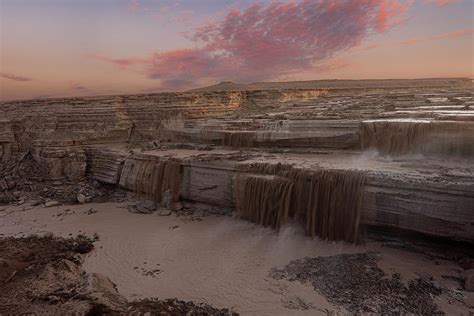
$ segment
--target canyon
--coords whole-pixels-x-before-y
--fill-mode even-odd
[[[130,196],[153,205],[148,209],[178,213],[187,208],[203,210],[220,218],[233,216],[232,220],[247,221],[279,232],[288,230],[288,226],[300,228],[305,235],[322,241],[361,245],[367,242],[367,236],[392,234],[471,246],[474,241],[474,87],[471,79],[455,78],[449,79],[377,80],[335,80],[241,85],[227,82],[218,85],[186,92],[9,101],[0,103],[0,204],[17,210],[28,198],[38,200],[32,207],[48,208],[50,202],[79,204],[91,203],[98,209],[89,190],[109,190],[114,197],[106,201],[120,203]],[[68,186],[72,201],[58,197],[44,196],[55,188]]]
[[[151,199],[161,203],[161,192],[172,190],[172,203],[182,200],[206,204],[217,208],[223,213],[239,212],[239,204],[249,195],[241,192],[251,185],[255,212],[265,209],[267,191],[284,190],[277,194],[281,199],[268,206],[268,212],[282,212],[286,214],[269,214],[261,216],[276,216],[278,222],[298,217],[306,226],[325,217],[335,226],[338,219],[329,219],[333,213],[343,209],[352,217],[352,230],[360,225],[387,227],[464,241],[474,241],[474,114],[471,81],[462,79],[440,80],[353,81],[314,82],[312,88],[307,87],[311,83],[300,83],[306,88],[279,88],[236,90],[197,91],[193,92],[23,101],[2,103],[0,127],[0,158],[5,164],[24,153],[30,153],[45,172],[45,179],[75,181],[86,177],[129,190],[153,195]],[[355,231],[352,237],[321,234],[323,238],[355,240]],[[357,188],[347,179],[358,173]],[[306,208],[314,208],[328,215],[313,214]],[[341,205],[323,206],[336,200],[352,208]],[[330,196],[318,195],[318,190],[331,192]],[[282,225],[263,220],[262,224],[276,226]],[[288,211],[288,204],[296,205],[297,210]],[[243,218],[260,221],[242,213]]]

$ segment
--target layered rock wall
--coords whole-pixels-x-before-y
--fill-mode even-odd
[[[333,239],[356,240],[358,217],[362,224],[390,227],[461,240],[474,241],[474,169],[474,102],[472,88],[465,80],[435,80],[397,81],[370,82],[328,82],[310,87],[307,82],[285,88],[254,88],[245,90],[226,90],[4,102],[0,104],[0,171],[14,169],[16,164],[35,165],[39,179],[79,181],[86,177],[128,189],[156,202],[162,201],[164,193],[174,202],[180,199],[210,205],[228,213],[235,211],[251,221],[279,228],[289,217],[302,221],[308,234]],[[296,165],[306,177],[300,178],[287,175]],[[9,190],[8,179],[3,179],[2,190]],[[256,165],[249,160],[256,156],[263,162]],[[184,154],[185,148],[195,150],[191,155]],[[356,185],[363,177],[365,186]],[[279,164],[267,162],[278,159]]]
[[[309,235],[336,240],[357,241],[360,225],[387,227],[464,241],[474,241],[474,177],[459,179],[454,175],[448,176],[414,173],[408,170],[398,169],[376,172],[368,168],[364,170],[355,170],[350,167],[341,166],[336,169],[306,168],[294,168],[290,165],[279,164],[220,161],[200,161],[193,158],[187,158],[180,161],[180,178],[179,198],[184,201],[199,203],[219,208],[225,213],[230,214],[235,212],[244,219],[266,226],[277,228],[291,220],[301,223]],[[142,172],[153,168],[169,158],[154,156],[157,154],[150,153],[128,157],[122,171],[120,181],[121,186],[129,190],[137,190],[137,183],[141,183],[141,190],[152,200],[149,190],[159,193],[163,191],[153,189],[151,172]]]

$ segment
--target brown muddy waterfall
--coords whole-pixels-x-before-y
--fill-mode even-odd
[[[407,153],[419,150],[425,141],[430,130],[431,126],[430,122],[421,120],[405,121],[382,121],[375,120],[371,121],[365,121],[361,123],[361,145],[363,149],[376,149],[382,154],[390,155],[394,154]]]
[[[252,147],[253,144],[255,139],[255,134],[251,131],[233,131],[229,132],[225,132],[223,136],[222,142],[222,146],[226,146],[238,148]]]
[[[236,192],[236,204],[239,216],[243,219],[265,226],[270,226],[275,229],[286,223],[288,219],[293,187],[293,183],[291,180],[276,176],[254,176],[238,175],[235,180]]]
[[[140,162],[136,175],[134,187],[135,193],[139,195],[145,195],[145,197],[157,204],[162,203],[164,192],[170,192],[170,202],[175,202],[179,201],[179,197],[181,184],[181,163],[177,160],[146,160]]]
[[[258,175],[240,174],[236,176],[234,188],[237,212],[241,218],[261,225],[278,229],[292,218],[304,225],[305,231],[309,235],[331,240],[343,240],[349,242],[354,242],[358,241],[361,209],[365,179],[362,173],[357,171],[327,170],[308,170],[288,169],[283,165],[270,168],[257,165],[256,168],[270,173],[275,170],[276,175]]]
[[[363,121],[361,124],[361,145],[362,149],[376,149],[380,154],[387,155],[420,154],[449,156],[470,157],[474,156],[474,125],[469,123],[462,123],[450,121],[445,121],[441,122],[435,121],[407,119],[399,119],[395,120],[377,120]]]

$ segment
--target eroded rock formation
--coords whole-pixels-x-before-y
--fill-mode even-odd
[[[85,178],[121,187],[141,195],[159,204],[165,199],[171,204],[180,200],[210,205],[226,213],[237,212],[242,218],[267,226],[278,228],[293,219],[301,222],[309,235],[336,240],[357,241],[361,225],[387,227],[466,241],[474,241],[474,106],[472,82],[466,78],[449,80],[336,81],[277,84],[256,84],[240,90],[224,89],[176,93],[3,102],[0,106],[0,126],[1,196],[15,199],[10,183],[15,180],[15,168],[37,176],[35,181],[62,180],[81,181]],[[35,168],[25,168],[27,162]]]

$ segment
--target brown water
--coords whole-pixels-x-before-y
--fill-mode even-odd
[[[192,221],[190,217],[146,215],[129,213],[122,205],[108,203],[46,208],[37,207],[23,212],[20,207],[9,207],[0,213],[0,232],[5,235],[22,235],[51,232],[64,236],[82,233],[89,235],[96,233],[100,236],[95,249],[87,258],[84,266],[87,271],[101,273],[116,283],[119,291],[129,299],[149,297],[169,298],[173,297],[207,303],[220,307],[232,308],[244,315],[325,315],[324,309],[345,313],[342,308],[333,306],[308,285],[269,278],[268,273],[271,268],[284,266],[291,260],[308,256],[322,256],[378,250],[385,254],[381,263],[383,269],[391,273],[398,271],[408,278],[415,277],[418,272],[429,273],[440,279],[440,274],[449,274],[457,267],[447,261],[437,265],[420,255],[386,248],[373,244],[355,246],[344,243],[325,242],[305,236],[303,229],[287,226],[281,228],[279,233],[244,221],[223,216],[204,216],[201,221]],[[304,310],[287,307],[299,300],[314,305],[315,309]],[[443,309],[458,313],[466,309],[457,305],[448,305],[445,300],[440,300]],[[154,276],[143,273],[157,269],[162,270]],[[99,212],[90,215],[86,213],[91,207]]]
[[[286,224],[290,218],[296,218],[304,227],[307,234],[313,237],[317,236],[324,239],[354,242],[358,240],[364,182],[364,177],[362,173],[350,170],[304,170],[292,169],[287,172],[277,171],[278,176],[240,174],[236,176],[235,195],[238,213],[241,218],[266,227],[268,226],[277,229]]]

